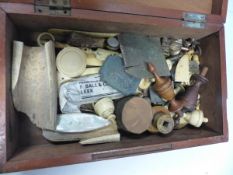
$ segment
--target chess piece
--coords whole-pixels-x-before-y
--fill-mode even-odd
[[[104,97],[106,98],[103,98],[99,100],[93,105],[94,107],[95,112],[100,116],[102,116],[102,117],[112,121],[112,122],[116,122],[115,121],[116,116],[113,114],[115,109],[114,104],[112,99],[110,98]]]
[[[150,63],[147,63],[148,69],[154,76],[155,80],[155,83],[153,87],[155,92],[159,94],[163,99],[168,100],[168,101],[173,99],[175,95],[174,90],[172,86],[172,82],[169,77],[161,77],[157,74],[156,69],[154,65]]]
[[[201,72],[201,74],[194,74],[191,78],[191,80],[194,80],[194,84],[188,87],[185,92],[183,96],[181,98],[182,101],[184,101],[184,107],[187,111],[191,112],[191,111],[195,110],[195,107],[197,103],[198,97],[198,92],[200,88],[200,86],[209,81],[208,80],[206,77],[205,77],[208,71],[208,67],[204,67]]]
[[[195,127],[199,127],[203,124],[201,123],[206,123],[208,122],[208,118],[205,118],[203,113],[204,112],[200,110],[196,110],[190,113],[184,113],[184,114],[180,119],[178,125],[174,128],[176,129],[180,129],[184,127],[188,124],[189,124]]]

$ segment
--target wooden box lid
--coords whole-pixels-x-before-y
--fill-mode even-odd
[[[71,8],[92,10],[110,12],[132,14],[139,15],[160,17],[167,18],[192,21],[199,20],[209,23],[221,24],[225,22],[226,18],[228,0],[177,0],[173,1],[169,0],[3,0],[3,2],[17,3],[42,4],[48,4],[52,2],[54,4],[59,4],[61,5],[64,1],[64,4],[69,4]],[[196,16],[194,15],[199,14]]]

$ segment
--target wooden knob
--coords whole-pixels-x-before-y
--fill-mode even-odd
[[[125,98],[118,102],[118,103],[116,107],[117,121],[119,128],[133,134],[140,134],[147,130],[149,127],[152,121],[153,116],[152,115],[151,105],[145,99],[138,97],[127,97],[129,98]]]

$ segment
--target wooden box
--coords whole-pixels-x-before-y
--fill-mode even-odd
[[[89,0],[70,1],[64,0],[59,1],[53,0],[1,0],[0,5],[0,77],[0,165],[2,172],[9,172],[64,165],[126,156],[178,149],[228,141],[228,132],[226,108],[226,101],[227,95],[225,53],[224,28],[223,24],[226,18],[227,4],[227,0],[175,0],[177,1],[163,0]],[[74,29],[87,31],[108,32],[129,32],[150,34],[158,36],[172,36],[185,38],[192,37],[200,39],[201,45],[203,52],[201,59],[202,63],[209,67],[209,71],[207,77],[210,83],[201,90],[202,97],[201,107],[209,121],[205,126],[197,129],[189,128],[178,130],[169,136],[163,137],[156,135],[148,135],[135,139],[122,135],[122,141],[118,143],[111,143],[88,146],[81,146],[78,142],[59,144],[53,144],[45,140],[41,134],[41,130],[35,127],[26,117],[22,117],[14,110],[10,88],[11,78],[11,70],[12,46],[13,40],[23,40],[28,31],[44,31],[49,28],[53,28]]]

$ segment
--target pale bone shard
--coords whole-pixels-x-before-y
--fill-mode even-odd
[[[143,80],[142,78],[139,84],[139,89],[143,90],[147,90],[150,86],[152,82],[151,81],[151,80],[147,78],[143,78]]]
[[[166,62],[168,66],[170,72],[171,70],[173,66],[174,61],[173,63],[170,59],[166,59]]]
[[[72,133],[79,132],[87,132],[95,130],[108,126],[110,123],[108,120],[94,114],[82,113],[71,113],[67,114],[59,114],[58,117],[58,122],[56,127],[56,131],[59,132]]]
[[[90,66],[102,66],[103,62],[97,59],[94,53],[86,53],[87,57],[86,62],[87,60],[87,65]]]
[[[55,129],[57,112],[57,88],[55,60],[55,52],[54,45],[52,41],[46,42],[44,47],[30,47],[24,46],[24,42],[14,41],[13,59],[12,70],[12,92],[14,105],[17,110],[23,113],[25,113],[36,126],[43,129]]]
[[[79,143],[83,145],[94,144],[104,143],[113,142],[119,142],[120,140],[120,135],[121,134],[117,133],[112,135],[108,135],[92,138],[88,139],[84,139],[80,140],[80,142]]]
[[[94,50],[87,48],[82,48],[82,50],[86,53],[87,57],[87,65],[92,66],[102,66],[103,62],[107,59],[107,57],[115,55],[121,55],[121,54],[117,52],[104,49],[100,48],[99,48],[95,50]]]
[[[13,51],[12,68],[12,88],[11,86],[12,91],[14,90],[19,79],[20,71],[22,60],[23,55],[24,43],[19,41],[14,41],[13,47]]]
[[[175,76],[175,82],[179,82],[183,83],[187,85],[190,85],[190,70],[189,63],[192,57],[193,51],[191,51],[187,53],[183,56],[182,57],[179,61],[176,67]]]
[[[194,56],[193,54],[193,61],[195,61],[199,66],[200,64],[200,62],[199,57],[196,53]]]
[[[50,28],[52,29],[48,29],[48,32],[54,34],[56,37],[56,35],[62,37],[62,36],[64,37],[68,36],[66,35],[69,34],[73,32],[78,32],[76,33],[84,34],[89,36],[96,37],[104,38],[113,37],[118,35],[118,33],[108,33],[94,32],[78,31],[72,30],[60,29],[54,28]]]
[[[113,135],[118,133],[117,128],[117,127],[116,123],[111,123],[109,126],[96,130],[88,132],[80,133],[62,133],[54,131],[47,130],[43,130],[42,133],[42,134],[46,139],[51,141],[54,142],[74,141],[77,141],[81,139],[87,139],[104,136],[107,135]]]
[[[60,106],[60,110],[64,113],[71,113],[80,112],[80,106],[83,104],[87,104],[92,103],[103,97],[108,97],[112,99],[117,99],[123,97],[123,95],[118,91],[109,86],[102,81],[100,79],[100,75],[98,74],[94,74],[96,75],[92,75],[84,77],[77,78],[77,79],[70,82],[65,83],[60,86],[59,94]]]

